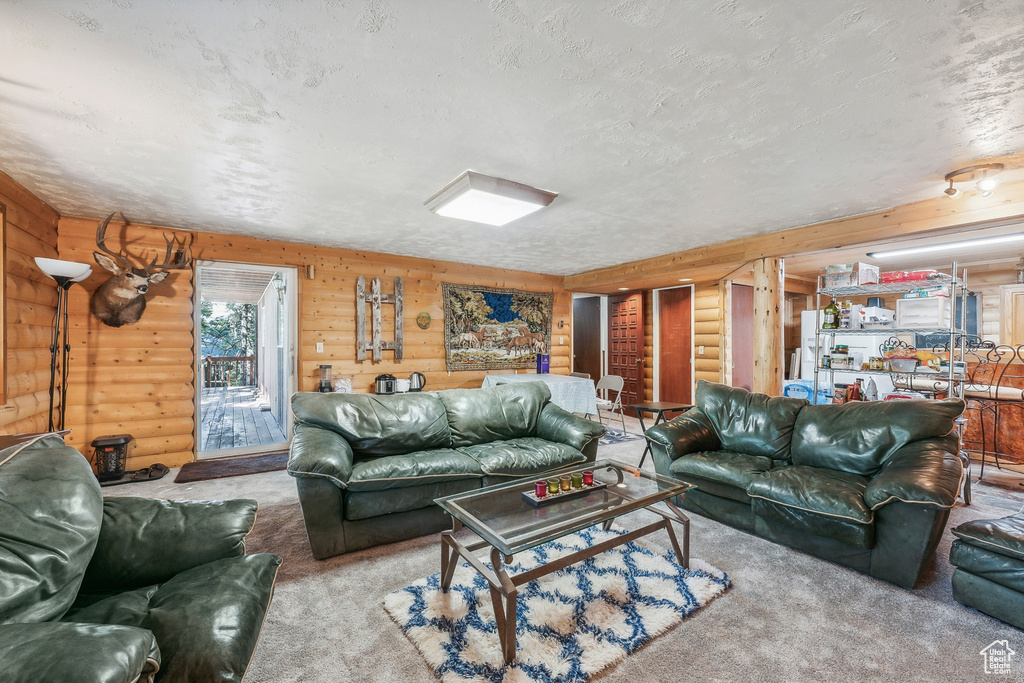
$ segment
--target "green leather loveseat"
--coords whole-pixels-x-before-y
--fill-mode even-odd
[[[713,519],[907,588],[913,588],[930,562],[957,497],[963,474],[953,422],[966,408],[962,400],[876,402],[810,406],[806,400],[753,394],[742,389],[701,381],[697,384],[695,409],[647,431],[657,472],[693,483],[698,487],[687,494],[682,506]]]
[[[391,395],[295,393],[292,398],[294,426],[288,472],[295,477],[307,534],[314,558],[320,559],[368,547],[434,533],[450,527],[450,522],[434,499],[525,476],[535,475],[587,461],[594,461],[603,426],[567,412],[551,403],[549,389],[541,381],[480,388]]]
[[[255,501],[179,502],[126,497],[105,499],[86,459],[56,435],[48,435],[0,451],[0,679],[5,683],[49,681],[86,681],[93,683],[241,682],[251,659],[272,594],[280,557],[267,554],[244,555],[244,540],[255,520]]]

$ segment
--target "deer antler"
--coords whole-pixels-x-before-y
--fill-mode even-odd
[[[112,251],[104,244],[107,238],[105,233],[110,222],[116,212],[111,214],[97,226],[96,241],[97,246],[100,250],[119,262],[122,267],[130,270],[131,266],[126,253]]]
[[[151,273],[155,270],[163,270],[182,269],[188,267],[191,261],[187,254],[185,238],[179,239],[176,235],[173,239],[169,239],[165,233],[163,236],[166,244],[166,250],[163,262],[158,264],[156,258],[146,267],[146,271]]]

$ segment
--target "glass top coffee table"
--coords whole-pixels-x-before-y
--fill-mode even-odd
[[[441,587],[446,592],[450,586],[460,557],[474,567],[488,582],[505,663],[514,661],[516,650],[516,606],[518,586],[628,542],[662,529],[666,531],[680,565],[688,569],[689,519],[670,499],[684,494],[694,486],[678,480],[660,476],[614,460],[599,461],[547,474],[546,478],[590,471],[597,486],[564,499],[554,499],[542,505],[535,505],[524,499],[524,492],[533,493],[539,477],[531,477],[437,499],[436,503],[453,517],[453,529],[442,533]],[[502,563],[510,564],[515,554],[597,524],[608,530],[615,518],[643,508],[660,516],[661,520],[568,555],[521,574],[509,576]],[[481,541],[465,545],[453,536],[464,527],[475,533]],[[472,553],[489,546],[493,571]],[[672,522],[682,525],[682,546],[678,542]],[[652,506],[660,501],[666,505],[664,510]]]

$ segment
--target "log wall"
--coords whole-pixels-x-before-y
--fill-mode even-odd
[[[299,390],[316,391],[319,364],[331,364],[334,376],[353,376],[356,392],[372,392],[374,376],[384,373],[407,378],[412,371],[425,373],[428,389],[480,387],[485,371],[447,373],[444,362],[441,281],[555,293],[551,372],[569,373],[571,330],[571,297],[562,286],[560,277],[300,244],[197,232],[192,246],[193,258],[299,268],[297,361]],[[68,419],[76,428],[71,444],[82,448],[98,435],[131,432],[137,440],[130,469],[159,461],[172,467],[193,459],[195,390],[192,371],[194,363],[192,273],[179,272],[151,288],[146,313],[137,325],[116,329],[106,327],[88,313],[88,295],[103,279],[92,276],[71,303],[73,342],[72,375]],[[394,276],[402,276],[404,288],[404,360],[396,363],[388,350],[381,363],[355,361],[355,283],[358,276],[381,278],[383,292],[392,292]],[[59,224],[61,252],[91,260],[97,219],[62,218]],[[134,226],[124,235],[135,249],[162,247],[161,227]],[[384,305],[384,339],[393,337],[393,306]],[[417,314],[425,311],[433,318],[427,331],[416,325]],[[314,265],[315,279],[305,279],[305,265]],[[324,343],[324,353],[316,353],[316,343]]]
[[[6,393],[0,401],[0,433],[9,434],[46,431],[47,417],[50,355],[49,348],[51,326],[57,299],[55,283],[36,268],[33,257],[57,258],[57,212],[29,192],[4,173],[0,172],[0,204],[6,217],[6,257],[3,272],[6,302],[5,329],[0,331],[6,334],[6,358],[0,358],[0,374],[6,372]]]

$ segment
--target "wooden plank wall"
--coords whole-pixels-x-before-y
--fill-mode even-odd
[[[6,220],[6,261],[5,265],[7,354],[4,364],[7,376],[7,395],[0,409],[0,433],[9,434],[46,431],[47,422],[51,326],[57,299],[55,283],[44,275],[35,265],[33,257],[57,258],[57,212],[37,198],[8,176],[0,171],[0,204],[4,205]]]
[[[654,396],[654,371],[655,367],[654,348],[654,323],[655,312],[653,302],[653,290],[645,290],[643,294],[644,336],[644,352],[643,396],[639,397],[640,402],[652,401]]]
[[[62,258],[94,264],[93,273],[80,287],[71,288],[69,301],[71,357],[67,397],[66,425],[72,430],[66,441],[91,458],[90,442],[98,436],[128,433],[135,437],[133,455],[127,467],[135,470],[158,461],[172,467],[193,460],[194,397],[193,376],[193,270],[174,271],[161,283],[152,285],[147,296],[147,307],[139,323],[121,328],[108,327],[89,313],[89,297],[111,274],[96,264],[93,256],[98,219],[62,217],[59,224],[59,244]],[[173,231],[111,222],[108,231],[108,246],[115,250],[127,246],[129,253],[151,260],[155,256],[163,257],[165,245],[162,235]],[[189,233],[177,233],[188,239]]]
[[[425,373],[428,389],[480,387],[484,371],[447,373],[444,365],[441,281],[551,292],[555,293],[551,371],[564,374],[569,372],[571,332],[571,296],[563,289],[560,277],[300,244],[197,232],[193,246],[193,258],[299,268],[299,389],[306,391],[316,390],[319,364],[331,364],[334,376],[352,376],[356,392],[372,392],[374,376],[385,372],[406,378],[413,370]],[[193,339],[192,280],[189,274],[178,273],[152,288],[147,310],[140,324],[119,329],[106,328],[87,312],[87,295],[102,279],[93,277],[72,303],[75,357],[72,361],[72,395],[81,407],[73,411],[80,435],[72,443],[80,447],[98,435],[129,432],[138,439],[131,468],[157,461],[173,466],[193,459]],[[405,357],[399,364],[387,350],[381,363],[355,361],[355,281],[358,276],[382,278],[382,291],[391,293],[395,276],[403,277]],[[96,219],[62,218],[60,224],[61,249],[91,261]],[[137,248],[162,245],[161,228],[134,225],[127,236]],[[384,306],[384,338],[393,336],[393,306]],[[416,326],[416,316],[425,310],[433,319],[427,331]],[[314,265],[315,280],[305,279],[305,265]],[[322,355],[315,352],[317,341],[325,344]]]
[[[1014,265],[1001,264],[990,269],[968,267],[967,279],[969,289],[977,293],[980,298],[981,312],[981,335],[983,339],[992,341],[996,343],[1000,343],[1000,287],[1004,285],[1017,284],[1017,274]]]
[[[694,288],[694,314],[695,380],[705,380],[713,382],[721,382],[721,360],[723,348],[722,341],[723,337],[722,314],[718,282],[697,283]],[[704,345],[704,354],[696,353],[700,345]]]

